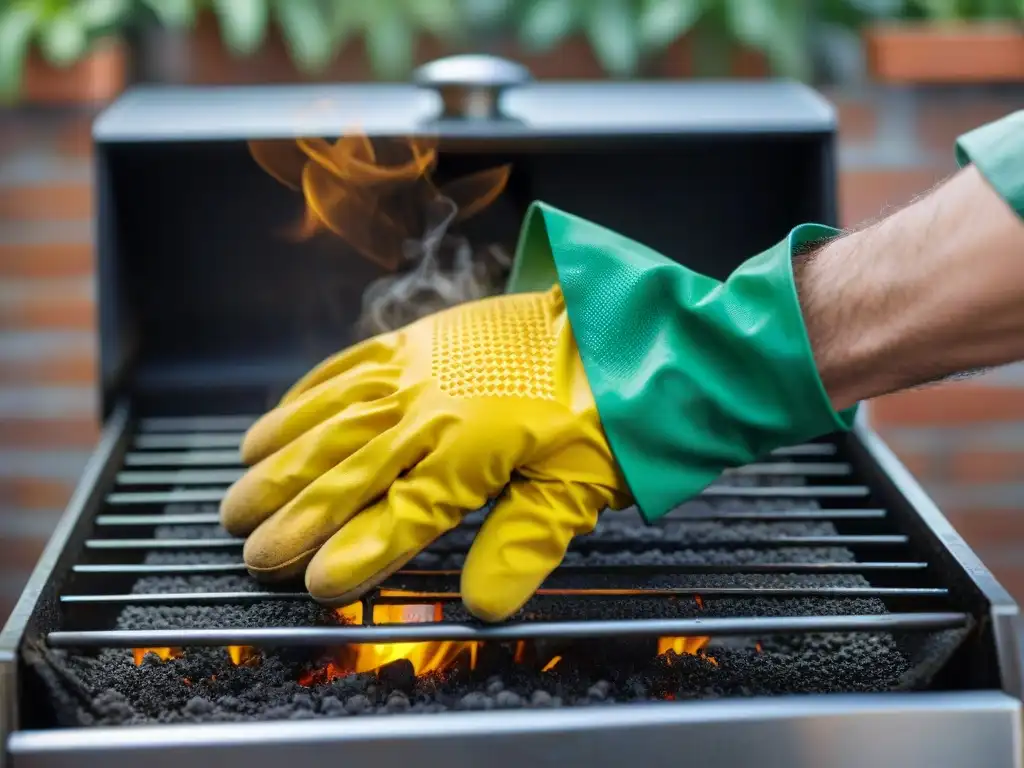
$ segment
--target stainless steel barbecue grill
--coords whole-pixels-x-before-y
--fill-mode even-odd
[[[607,513],[519,614],[499,626],[479,626],[460,607],[457,571],[486,509],[479,511],[359,603],[339,613],[314,604],[298,584],[267,587],[247,577],[239,541],[219,528],[216,509],[226,487],[243,472],[237,448],[245,428],[319,352],[341,345],[355,311],[312,315],[297,308],[317,283],[334,286],[333,300],[351,304],[369,267],[333,261],[311,244],[277,243],[265,233],[297,213],[294,203],[246,161],[244,139],[335,134],[355,118],[370,135],[440,134],[445,157],[459,167],[500,158],[523,170],[506,192],[514,211],[533,196],[609,223],[719,274],[799,220],[833,221],[832,117],[811,92],[786,84],[601,86],[521,85],[503,96],[504,113],[436,119],[439,95],[404,87],[364,87],[130,94],[97,122],[104,407],[107,428],[72,502],[0,639],[6,762],[13,766],[272,765],[293,761],[461,768],[483,763],[618,766],[629,760],[707,766],[1022,766],[1020,683],[1014,604],[861,416],[854,432],[780,450],[726,476],[654,527],[644,526],[634,511]],[[665,198],[670,184],[711,190],[680,226]],[[613,211],[591,186],[598,180],[645,196]],[[733,189],[750,227],[721,228],[735,210],[711,179]],[[298,106],[335,103],[312,118]],[[766,212],[751,205],[775,190]],[[597,103],[599,115],[580,114],[580,105]]]

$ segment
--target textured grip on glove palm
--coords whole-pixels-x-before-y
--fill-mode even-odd
[[[306,586],[316,599],[336,606],[354,601],[460,522],[464,515],[497,498],[495,506],[477,535],[463,569],[461,592],[468,609],[483,620],[498,621],[517,611],[563,558],[572,537],[591,531],[602,508],[626,506],[630,497],[604,436],[571,331],[559,288],[550,291],[491,298],[450,309],[393,332],[364,342],[328,360],[307,375],[249,431],[243,445],[243,460],[255,466],[232,487],[222,505],[222,523],[234,534],[247,536],[243,557],[251,573],[263,579],[283,579],[305,571]]]

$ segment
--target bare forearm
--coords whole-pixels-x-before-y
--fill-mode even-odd
[[[1024,223],[973,166],[968,166],[923,198],[870,227],[842,237],[800,258],[795,263],[798,294],[819,372],[835,408],[844,409],[858,401],[954,375],[1024,359]]]

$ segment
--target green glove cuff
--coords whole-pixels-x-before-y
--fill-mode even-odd
[[[955,146],[956,160],[960,167],[972,162],[1001,197],[1024,219],[1024,111],[1019,111],[977,128],[959,137]]]
[[[607,437],[644,519],[653,522],[706,487],[727,468],[746,464],[778,448],[851,427],[856,408],[839,413],[832,408],[817,371],[797,300],[791,265],[792,252],[803,244],[835,236],[836,229],[814,225],[797,226],[784,241],[741,265],[724,283],[701,275],[626,237],[539,202],[529,208],[520,236],[509,291],[546,290],[557,280],[561,285],[573,331]]]

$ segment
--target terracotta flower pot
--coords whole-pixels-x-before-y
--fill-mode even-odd
[[[111,100],[126,87],[129,57],[126,45],[120,39],[108,39],[96,44],[88,55],[66,68],[58,68],[47,62],[38,51],[32,50],[25,63],[20,100],[27,103],[48,105],[101,103]]]
[[[926,24],[885,24],[870,27],[863,32],[869,70],[876,80],[895,84],[1024,82],[1024,26],[1010,23],[970,23],[942,25]]]

